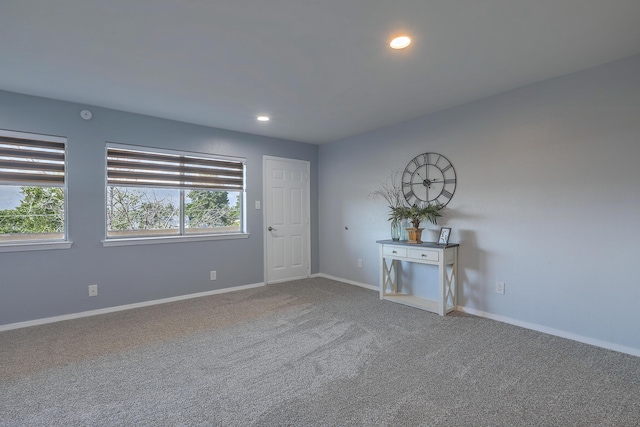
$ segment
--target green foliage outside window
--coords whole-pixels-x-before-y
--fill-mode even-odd
[[[180,228],[180,190],[158,191],[149,188],[143,189],[110,186],[107,190],[107,229],[115,231],[140,230],[164,230]],[[191,190],[186,193],[184,208],[185,228],[212,228],[239,225],[240,215],[240,205],[239,197],[234,207],[230,205],[228,192],[202,190]]]
[[[233,225],[239,220],[240,215],[239,198],[235,207],[230,207],[228,193],[224,192],[201,190],[192,190],[187,193],[187,198],[191,201],[185,204],[185,215],[188,219],[189,227],[217,227]]]
[[[155,230],[179,228],[180,212],[180,202],[169,196],[161,196],[153,190],[146,189],[142,190],[123,187],[108,187],[107,199],[107,218],[109,230]],[[18,206],[12,209],[0,210],[0,234],[33,234],[64,233],[65,212],[64,189],[55,187],[22,186],[19,191],[22,197]],[[238,196],[235,206],[231,206],[228,193],[219,191],[191,190],[186,193],[186,202],[184,207],[185,225],[190,228],[212,228],[239,225],[240,219],[240,200]]]
[[[64,217],[65,213],[64,204],[64,192],[63,188],[51,187],[24,186],[19,188],[22,195],[20,203],[16,208],[0,210],[0,234],[27,234],[60,233],[64,232]]]
[[[177,228],[173,224],[175,218],[179,213],[179,207],[170,196],[161,197],[153,190],[146,191],[121,187],[108,187],[107,194],[107,221],[109,230],[151,230]]]

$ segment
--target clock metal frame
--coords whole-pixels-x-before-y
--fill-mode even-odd
[[[455,192],[457,184],[456,172],[450,161],[444,156],[440,154],[428,152],[419,155],[413,158],[407,165],[402,175],[402,191],[406,200],[409,205],[439,205],[446,206],[452,198]]]

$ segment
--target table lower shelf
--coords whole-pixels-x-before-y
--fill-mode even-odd
[[[435,300],[425,298],[412,295],[397,293],[385,293],[382,298],[384,300],[388,300],[397,303],[420,309],[435,313],[439,313],[439,308],[440,302]],[[447,306],[445,310],[445,314],[452,311],[456,308],[452,306]]]

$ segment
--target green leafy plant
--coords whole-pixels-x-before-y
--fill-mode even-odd
[[[415,204],[409,207],[404,206],[395,210],[397,211],[392,214],[401,219],[407,219],[413,226],[413,228],[419,228],[420,224],[423,220],[427,220],[433,224],[437,224],[437,218],[442,216],[441,210],[445,207],[442,205],[432,205],[418,206]]]

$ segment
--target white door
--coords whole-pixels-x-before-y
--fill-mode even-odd
[[[308,277],[310,273],[310,236],[309,213],[310,208],[309,193],[309,162],[296,160],[265,156],[263,163],[264,185],[263,195],[264,205],[265,249],[265,275],[267,284]]]

